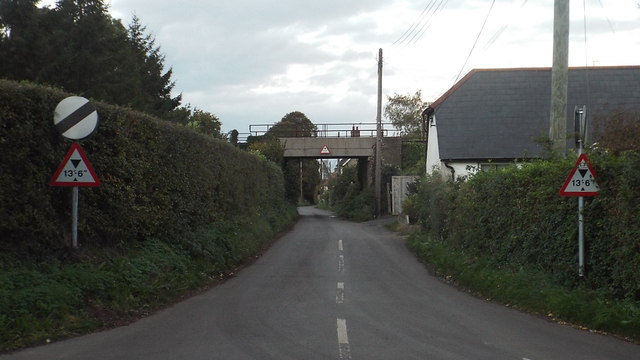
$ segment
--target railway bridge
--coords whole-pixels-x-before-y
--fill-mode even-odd
[[[347,124],[341,123],[315,124],[317,129],[309,137],[309,131],[290,129],[278,139],[284,148],[284,156],[286,160],[307,159],[356,159],[361,185],[365,187],[372,187],[374,183],[373,174],[374,170],[377,127],[376,122],[366,123],[359,123]],[[383,123],[382,130],[382,146],[381,150],[382,164],[401,165],[401,156],[402,142],[399,131],[394,128],[391,123]],[[250,125],[250,136],[260,136],[266,134],[273,125]]]

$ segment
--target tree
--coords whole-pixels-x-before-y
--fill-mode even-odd
[[[235,146],[238,146],[239,137],[239,133],[237,129],[233,129],[229,134],[229,142]]]
[[[145,34],[145,28],[136,16],[127,30],[118,19],[112,19],[103,0],[59,0],[55,8],[36,8],[37,0],[1,0],[0,8],[0,77],[16,80],[26,80],[56,86],[83,96],[129,107],[158,116],[164,116],[180,105],[181,95],[172,98],[171,94],[174,84],[171,79],[172,70],[164,71],[164,58],[151,36]]]
[[[640,152],[640,140],[638,136],[640,133],[640,114],[626,111],[618,111],[607,117],[598,117],[594,119],[594,139],[598,147],[611,152],[617,154],[630,150]]]
[[[185,105],[177,107],[164,115],[163,119],[179,124],[186,126],[189,123],[192,112],[190,104]]]
[[[317,128],[307,117],[303,112],[295,111],[285,115],[278,124],[277,123],[268,130],[266,134],[267,136],[286,137],[304,137],[317,136]]]
[[[403,135],[420,135],[422,138],[423,126],[422,112],[427,104],[421,99],[421,91],[419,90],[413,95],[408,94],[406,95],[395,94],[387,97],[388,101],[384,108],[384,117],[391,121],[394,126],[401,131]]]
[[[46,59],[51,47],[51,35],[53,28],[49,9],[39,9],[36,5],[39,0],[1,0],[0,5],[0,55],[0,76],[12,80],[29,80],[36,81],[42,69],[46,64]]]
[[[189,119],[188,127],[189,126],[204,134],[212,136],[218,138],[223,138],[223,137],[220,131],[221,129],[221,122],[215,115],[196,108],[193,112]]]
[[[68,91],[78,93],[86,97],[99,99],[107,102],[125,105],[119,99],[132,91],[124,73],[120,70],[123,65],[128,65],[125,47],[126,30],[122,24],[112,19],[108,13],[106,5],[100,0],[61,0],[49,14],[55,25],[52,34],[41,33],[54,45],[44,56],[48,61],[37,78],[33,80],[61,87]]]
[[[263,139],[262,141],[251,143],[248,148],[253,151],[257,151],[264,155],[267,159],[279,165],[283,164],[284,149],[284,145],[276,138],[271,138],[267,139]]]
[[[169,112],[177,107],[181,101],[181,94],[173,98],[171,96],[171,92],[176,84],[171,80],[172,68],[163,73],[165,56],[160,53],[160,48],[155,45],[155,39],[149,34],[145,34],[147,28],[142,25],[139,18],[134,15],[132,22],[128,28],[128,43],[131,49],[135,63],[136,69],[139,75],[139,85],[144,91],[141,92],[142,96],[139,96],[133,99],[132,107],[160,116]]]
[[[321,181],[318,161],[311,159],[295,159],[283,162],[283,171],[285,178],[286,194],[288,199],[292,202],[299,200],[315,203],[316,199],[316,191]],[[267,144],[257,145],[252,144],[251,147],[263,147],[269,149],[275,149],[273,142],[279,143],[278,137],[290,137],[317,136],[317,128],[307,117],[303,112],[295,111],[285,115],[280,121],[270,128],[260,142]],[[302,195],[303,199],[300,199],[300,163],[302,163]]]
[[[217,116],[209,112],[198,109],[197,107],[192,109],[190,104],[178,107],[172,110],[163,116],[163,119],[185,126],[187,126],[199,132],[218,138],[222,139],[226,137],[221,132],[221,122]]]

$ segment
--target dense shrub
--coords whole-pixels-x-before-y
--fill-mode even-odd
[[[278,167],[253,155],[239,150],[227,143],[195,132],[185,127],[159,120],[124,108],[95,103],[99,113],[100,123],[98,130],[90,139],[83,142],[82,146],[102,183],[99,188],[86,188],[80,190],[80,240],[86,246],[117,246],[124,249],[136,242],[151,238],[167,241],[180,235],[234,216],[253,214],[274,218],[285,206],[282,174]],[[39,255],[57,251],[67,246],[70,214],[70,192],[68,188],[49,187],[49,180],[70,146],[70,142],[57,133],[53,125],[53,110],[59,101],[69,95],[59,91],[31,85],[0,81],[0,151],[3,155],[0,164],[0,230],[3,234],[0,244],[0,250]]]
[[[601,194],[586,206],[585,210],[586,252],[589,280],[598,285],[609,289],[619,296],[640,300],[640,221],[640,205],[638,201],[640,197],[640,152],[626,152],[618,156],[592,156],[591,161],[596,167]]]
[[[640,151],[640,140],[638,136],[640,133],[640,114],[632,112],[618,110],[609,116],[605,117],[596,117],[594,120],[594,139],[598,147],[614,153],[619,154],[625,151],[632,150],[637,152]]]
[[[329,189],[322,196],[322,202],[330,209],[334,210],[339,216],[356,221],[364,221],[376,218],[376,201],[374,189],[361,181],[368,181],[360,177],[357,167],[345,167],[339,175],[328,182]],[[387,165],[382,166],[382,172],[381,177],[382,183],[380,204],[381,208],[381,214],[386,214],[389,206],[387,194],[385,188],[390,187],[393,176],[397,176],[400,172],[399,168],[393,165]]]
[[[265,158],[239,150],[229,144],[184,127],[123,108],[95,102],[100,120],[98,131],[81,145],[101,181],[101,187],[80,189],[79,250],[69,249],[70,205],[71,189],[48,186],[51,178],[71,144],[57,133],[53,124],[53,110],[58,102],[69,95],[58,90],[0,80],[0,261],[0,351],[80,333],[119,322],[122,317],[138,317],[174,300],[191,290],[205,285],[262,250],[296,215],[295,209],[285,199],[283,175],[279,167]]]
[[[402,152],[401,167],[403,175],[421,175],[425,173],[425,167],[426,163],[425,156],[425,144],[422,142],[402,142]]]
[[[372,220],[375,216],[375,198],[372,189],[363,189],[358,178],[358,169],[355,167],[345,167],[340,175],[332,179],[329,184],[329,191],[326,193],[328,206],[335,211],[339,216],[358,221]]]
[[[424,233],[415,232],[407,239],[407,244],[420,258],[428,261],[432,268],[448,281],[452,281],[474,293],[516,308],[548,317],[552,320],[559,320],[579,326],[627,337],[636,341],[640,339],[640,308],[637,301],[630,299],[615,299],[607,292],[600,289],[591,289],[584,285],[576,287],[566,287],[553,274],[539,266],[522,264],[517,267],[497,267],[490,257],[478,257],[461,250],[449,243],[435,240]]]
[[[454,184],[442,181],[440,176],[423,178],[406,204],[411,218],[416,220],[434,240],[440,239],[471,256],[488,260],[495,268],[515,269],[532,266],[552,273],[556,281],[572,287],[582,283],[577,276],[577,199],[558,196],[559,190],[573,165],[571,159],[535,162],[495,171],[480,172],[464,183]],[[619,156],[604,153],[591,156],[591,162],[599,176],[600,196],[585,201],[586,272],[585,285],[616,297],[640,301],[640,232],[640,207],[637,200],[640,196],[640,154],[628,151]]]
[[[411,223],[420,223],[424,231],[431,236],[437,239],[442,239],[446,234],[449,213],[455,191],[459,185],[450,183],[443,179],[438,173],[434,175],[428,175],[418,179],[413,183],[408,186],[411,194],[413,195],[406,199],[403,207],[405,213],[409,215]]]

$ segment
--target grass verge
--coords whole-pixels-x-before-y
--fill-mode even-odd
[[[475,295],[497,301],[511,307],[547,317],[558,322],[571,324],[583,329],[616,335],[637,343],[640,342],[640,304],[634,301],[614,299],[605,292],[594,291],[583,286],[568,288],[555,282],[550,274],[541,268],[500,269],[484,259],[473,258],[443,242],[434,241],[419,231],[408,236],[407,245],[420,259],[432,267],[433,271],[447,281],[466,289]]]
[[[0,274],[0,352],[9,351],[32,345],[45,343],[97,330],[125,324],[209,287],[233,274],[237,267],[256,257],[275,239],[278,232],[285,229],[295,218],[295,208],[280,215],[276,222],[256,217],[218,223],[214,226],[197,230],[170,244],[153,239],[142,242],[122,254],[106,249],[97,252],[80,254],[82,259],[64,262],[53,258],[44,263],[30,263],[22,259],[12,266],[3,264]]]

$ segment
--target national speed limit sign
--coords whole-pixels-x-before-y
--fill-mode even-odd
[[[87,138],[97,129],[98,123],[98,115],[95,107],[85,98],[77,96],[72,96],[64,99],[57,105],[54,111],[54,125],[61,135],[68,139],[75,140],[81,140]]]

